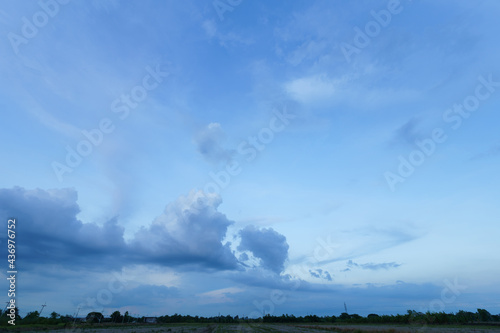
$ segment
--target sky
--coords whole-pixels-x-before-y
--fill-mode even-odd
[[[453,312],[481,308],[500,314],[499,170],[500,140],[498,133],[500,98],[500,4],[496,1],[257,1],[239,0],[183,1],[46,0],[21,2],[0,0],[0,175],[0,217],[4,230],[0,234],[0,251],[7,259],[7,220],[16,219],[16,300],[22,316],[46,303],[43,315],[103,312],[107,317],[115,310],[136,315],[260,316],[264,314],[337,315],[345,311],[362,315],[404,313],[408,310]],[[3,302],[8,301],[7,260],[0,273]]]

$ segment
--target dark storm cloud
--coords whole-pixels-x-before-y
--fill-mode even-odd
[[[197,147],[198,152],[209,162],[217,164],[218,162],[226,163],[230,161],[232,154],[230,150],[225,149],[222,145],[225,139],[225,135],[219,123],[211,123],[202,130],[197,134],[194,140]]]
[[[356,263],[351,260],[347,261],[347,266],[351,268],[358,268],[370,270],[378,270],[383,269],[387,270],[392,268],[396,268],[402,265],[394,262],[386,263],[372,263],[360,264]]]
[[[256,257],[261,259],[261,266],[278,274],[283,271],[285,262],[288,257],[288,253],[289,245],[288,245],[285,237],[271,228],[257,229],[255,226],[251,225],[240,231],[241,242],[237,249],[241,251],[249,251]]]
[[[126,247],[123,237],[123,228],[117,225],[116,219],[108,220],[102,227],[92,223],[83,223],[76,218],[79,210],[76,191],[69,189],[44,191],[39,189],[28,191],[19,187],[11,189],[0,189],[0,215],[3,221],[9,217],[16,217],[16,238],[19,249],[18,253],[19,263],[47,263],[66,264],[90,267],[100,266],[102,263],[111,268],[119,264],[120,258],[124,252]]]
[[[31,268],[41,265],[60,265],[70,270],[118,270],[124,266],[136,264],[151,264],[170,267],[174,266],[182,270],[244,270],[250,267],[243,262],[249,259],[249,254],[260,260],[259,268],[271,274],[279,274],[283,271],[289,248],[285,237],[271,228],[259,229],[250,225],[239,232],[240,241],[238,259],[231,248],[231,243],[224,241],[228,228],[233,222],[217,210],[222,201],[218,194],[206,195],[199,191],[193,191],[188,194],[167,205],[163,213],[150,224],[139,229],[130,241],[124,241],[124,228],[119,225],[116,219],[112,219],[101,225],[93,223],[84,223],[75,217],[80,211],[77,201],[77,192],[71,189],[45,190],[28,190],[18,187],[11,189],[0,189],[0,218],[16,217],[17,221],[20,263]]]
[[[187,197],[182,197],[167,206],[164,213],[156,218],[150,226],[141,228],[130,243],[126,243],[123,237],[124,229],[118,225],[116,219],[111,219],[101,226],[93,223],[83,223],[75,217],[80,211],[77,202],[77,192],[71,189],[53,190],[27,190],[18,187],[11,189],[0,189],[0,217],[3,221],[10,217],[17,218],[16,235],[19,246],[18,256],[20,264],[60,264],[68,268],[83,269],[116,269],[128,264],[154,263],[167,266],[185,266],[189,269],[209,268],[216,269],[236,269],[239,263],[229,248],[230,243],[222,244],[227,228],[232,222],[216,210],[222,201],[218,196],[205,196],[200,192],[191,192]]]

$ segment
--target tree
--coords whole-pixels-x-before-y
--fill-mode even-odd
[[[38,322],[39,318],[39,312],[37,311],[33,311],[31,312],[30,312],[24,317],[23,322],[26,323],[30,324],[29,323],[33,324]]]
[[[39,312],[37,311],[32,311],[34,312],[29,312],[25,317],[25,319],[35,319],[39,318]]]
[[[476,314],[472,313],[473,312],[468,312],[461,310],[455,316],[458,322],[462,324],[465,323],[472,323],[475,319],[476,321]]]
[[[351,317],[348,313],[344,312],[339,316],[340,321],[341,320],[347,320],[351,318]]]
[[[129,320],[129,313],[130,312],[126,311],[122,319],[122,323],[124,322],[128,322]]]
[[[14,309],[16,318],[21,319],[23,318],[19,315],[19,311],[18,307],[15,307]]]
[[[59,314],[54,311],[54,312],[51,313],[50,318],[52,319],[56,319],[61,316],[59,315],[61,314]]]
[[[99,321],[99,324],[104,317],[101,312],[90,312],[86,317],[86,321],[89,322],[98,323]]]
[[[491,321],[491,315],[487,310],[483,309],[477,309],[478,317],[479,315],[479,320],[484,322],[487,321]]]
[[[356,314],[354,314],[350,315],[351,318],[357,320],[361,319],[362,317],[360,315]]]
[[[112,322],[118,323],[119,322],[120,322],[122,317],[119,311],[116,311],[111,314],[111,318]]]

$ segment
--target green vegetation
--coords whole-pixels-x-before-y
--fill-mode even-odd
[[[118,310],[114,312],[107,318],[98,312],[91,312],[84,318],[74,318],[68,315],[63,316],[53,311],[49,317],[40,317],[38,311],[30,312],[23,319],[17,314],[16,321],[16,326],[45,327],[59,328],[77,325],[81,327],[93,327],[119,325],[129,325],[146,324],[152,320],[157,324],[247,324],[251,326],[257,324],[376,324],[423,325],[466,325],[470,324],[479,325],[483,324],[494,325],[500,325],[500,315],[493,315],[484,309],[477,309],[476,313],[461,311],[456,313],[434,312],[421,313],[414,310],[408,310],[406,314],[388,315],[369,314],[365,317],[355,314],[342,313],[338,316],[328,316],[320,317],[316,315],[298,316],[284,314],[280,316],[275,316],[268,314],[263,317],[254,319],[236,316],[228,316],[204,317],[175,314],[151,318],[130,316],[127,311],[123,316]],[[9,326],[7,313],[0,313],[0,326]]]
[[[286,315],[278,316],[267,315],[262,318],[263,322],[270,323],[337,323],[360,324],[407,324],[428,325],[461,325],[463,324],[500,323],[500,315],[491,315],[486,309],[477,309],[477,313],[467,312],[462,310],[456,313],[434,312],[428,312],[424,313],[413,310],[408,310],[406,315],[399,314],[395,315],[384,315],[370,314],[365,317],[355,314],[342,313],[339,317],[331,316],[319,317],[315,315],[310,315],[303,317],[298,317]]]

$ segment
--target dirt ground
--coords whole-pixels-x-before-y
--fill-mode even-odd
[[[448,333],[454,332],[461,333],[467,333],[471,332],[482,333],[500,333],[500,328],[478,327],[465,326],[463,327],[436,327],[381,325],[319,325],[265,324],[243,325],[222,325],[209,324],[205,325],[154,325],[132,326],[100,328],[76,328],[57,330],[20,331],[27,333],[29,332],[38,333],[42,332],[47,333],[117,333],[121,332],[130,333],[144,333],[148,332],[157,333],[167,332],[172,333],[235,333],[265,332],[267,333],[280,332],[305,333],[322,332],[337,332],[368,333],[372,332],[399,333],[422,333],[426,332],[435,333],[441,332]]]
[[[461,333],[477,332],[478,333],[500,333],[500,327],[496,328],[480,327],[472,327],[468,326],[458,327],[434,326],[430,327],[424,326],[411,326],[389,325],[327,325],[329,326],[321,325],[298,325],[301,327],[306,327],[309,329],[317,328],[311,331],[303,331],[306,332],[318,332],[322,330],[331,330],[336,329],[337,332],[380,332],[409,333],[422,333],[426,332],[435,333],[441,332],[448,333],[454,332]]]

